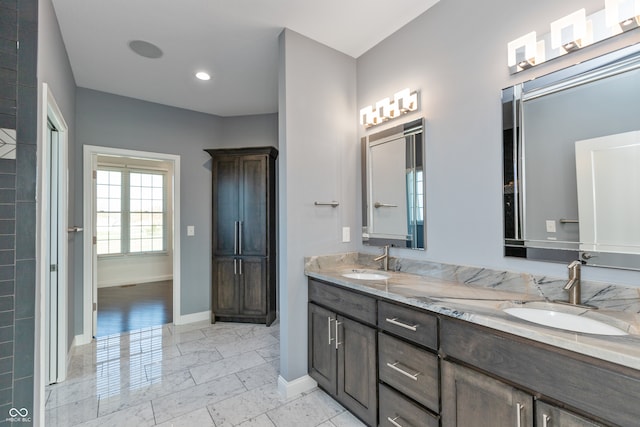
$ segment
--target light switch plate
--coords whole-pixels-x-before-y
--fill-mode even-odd
[[[343,227],[342,230],[342,242],[346,243],[349,242],[350,242],[350,227]]]
[[[194,236],[195,234],[195,226],[191,225],[188,225],[187,228],[187,236]]]
[[[556,231],[556,221],[554,220],[546,220],[546,231],[550,233],[555,233]]]

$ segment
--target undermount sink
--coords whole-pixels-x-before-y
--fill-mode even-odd
[[[391,277],[389,275],[381,273],[363,270],[353,270],[353,271],[341,274],[343,277],[353,279],[374,281],[377,280],[385,280]]]
[[[604,322],[580,315],[550,309],[519,307],[504,308],[503,311],[512,316],[534,323],[559,329],[576,332],[600,335],[618,336],[628,335],[628,333],[616,327]]]

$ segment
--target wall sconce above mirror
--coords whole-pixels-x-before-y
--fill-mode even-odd
[[[373,246],[389,246],[414,249],[425,249],[425,197],[423,119],[419,119],[362,138],[362,148],[363,244]]]
[[[640,156],[640,102],[640,45],[634,45],[503,90],[504,233],[505,255],[566,263],[578,259],[588,265],[633,269],[640,269]]]
[[[533,31],[513,40],[507,44],[507,64],[512,74],[514,74],[542,63],[636,28],[640,25],[640,0],[605,0],[604,9],[587,16],[584,8],[556,20],[550,23],[550,32],[540,37]]]
[[[360,110],[360,124],[367,128],[378,125],[389,120],[397,118],[404,114],[417,110],[418,106],[418,96],[417,92],[411,92],[408,87],[394,94],[393,100],[387,97],[377,102],[375,106],[370,105]]]

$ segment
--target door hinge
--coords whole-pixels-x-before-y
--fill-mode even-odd
[[[97,311],[97,304],[95,301],[93,304],[93,311]]]
[[[95,236],[93,236],[93,243],[94,245],[97,244],[97,237]]]
[[[50,267],[50,272],[57,272],[57,264],[51,264]]]
[[[97,170],[93,170],[93,174],[91,175],[93,175],[93,179],[97,179]]]

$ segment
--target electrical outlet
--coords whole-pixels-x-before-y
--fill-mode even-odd
[[[343,227],[342,230],[342,242],[346,243],[349,242],[350,242],[350,227]]]
[[[195,226],[191,225],[188,225],[187,228],[187,236],[194,236],[195,234]]]

